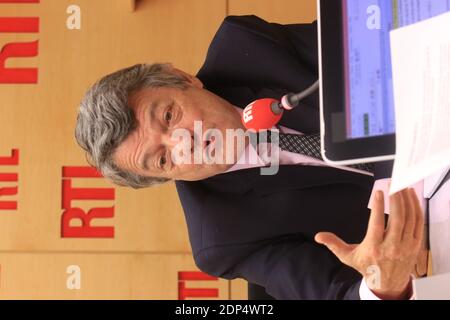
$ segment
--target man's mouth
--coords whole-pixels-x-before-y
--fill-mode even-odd
[[[215,143],[215,137],[213,137],[206,139],[203,143],[203,148],[204,156],[208,158],[211,157],[213,157],[215,153],[215,147],[214,149]]]
[[[215,139],[216,138],[212,137],[207,139],[204,141],[204,149],[206,149],[210,148],[214,145]]]
[[[209,128],[214,128],[214,124],[208,127],[207,125],[208,129],[203,128],[200,131],[196,130],[196,126],[194,126],[194,130],[191,133],[192,144],[191,145],[191,152],[194,156],[194,152],[198,157],[201,153],[203,159],[208,159],[210,160],[214,158],[216,154],[216,145],[221,142],[216,141],[217,137],[213,134],[208,134]]]

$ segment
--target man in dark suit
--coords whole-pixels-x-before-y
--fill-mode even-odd
[[[259,166],[231,171],[229,165],[176,166],[167,154],[175,146],[169,135],[174,128],[185,127],[191,131],[193,121],[199,120],[224,132],[228,128],[243,128],[236,107],[241,108],[258,98],[279,98],[288,92],[299,92],[317,81],[317,24],[291,25],[271,24],[254,16],[226,17],[212,42],[204,64],[195,78],[170,66],[172,74],[188,80],[184,84],[164,73],[161,68],[154,68],[153,73],[159,76],[158,81],[134,80],[140,77],[141,69],[135,66],[105,77],[89,91],[82,103],[77,126],[77,140],[91,157],[93,164],[116,183],[137,188],[174,179],[185,214],[195,262],[202,271],[227,279],[242,278],[264,287],[271,296],[281,299],[360,299],[374,293],[380,298],[409,298],[411,293],[410,273],[415,263],[421,236],[418,232],[422,223],[416,199],[408,190],[392,198],[393,217],[385,234],[383,200],[378,200],[371,215],[367,207],[374,180],[371,174],[322,165],[281,165],[276,175],[261,176]],[[318,96],[317,92],[301,102],[300,106],[284,116],[280,123],[284,127],[306,134],[319,132]],[[366,281],[372,266],[378,267],[378,286],[368,290]],[[121,96],[125,105],[125,110],[117,102]],[[111,95],[117,95],[118,99],[105,102]],[[116,133],[107,133],[107,127],[114,127]],[[172,81],[170,87],[162,84],[168,79]],[[114,109],[114,115],[102,116]],[[352,247],[344,242],[361,244]]]

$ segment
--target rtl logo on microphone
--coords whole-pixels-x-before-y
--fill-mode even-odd
[[[253,107],[255,102],[253,102],[246,107],[243,112],[243,120],[245,124],[246,124],[253,120]]]

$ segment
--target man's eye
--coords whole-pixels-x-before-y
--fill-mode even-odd
[[[170,123],[171,119],[172,121],[172,116],[173,116],[171,111],[167,111],[164,115],[164,118],[165,122]]]
[[[159,161],[159,164],[162,169],[165,165],[166,163],[166,156],[164,155],[162,156],[161,157]]]

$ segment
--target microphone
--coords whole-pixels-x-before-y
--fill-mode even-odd
[[[242,123],[248,130],[257,132],[270,129],[280,121],[285,110],[291,110],[297,106],[301,100],[312,93],[319,88],[319,81],[316,81],[311,87],[298,94],[289,93],[282,97],[281,101],[269,98],[261,99],[255,101],[249,104],[244,110],[242,116]]]

